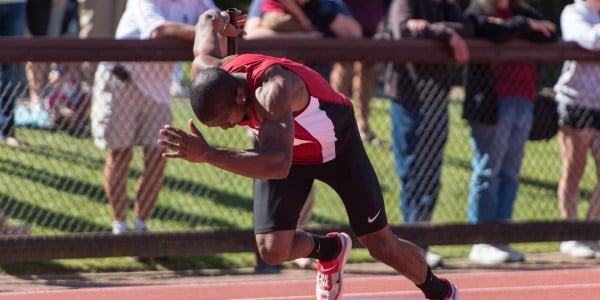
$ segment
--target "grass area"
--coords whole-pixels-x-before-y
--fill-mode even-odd
[[[19,128],[17,135],[31,146],[24,152],[0,146],[0,205],[8,217],[11,224],[31,224],[35,235],[52,235],[76,232],[110,231],[110,217],[102,185],[103,177],[102,170],[106,152],[96,148],[90,138],[75,138],[60,132],[51,132]],[[164,186],[149,226],[153,231],[187,230],[208,230],[218,228],[250,229],[252,225],[252,181],[205,165],[196,165],[181,161],[169,161]],[[545,142],[528,143],[522,171],[519,198],[515,206],[514,219],[522,221],[558,219],[555,191],[560,171],[560,154],[555,139]],[[450,135],[446,148],[442,179],[443,185],[433,220],[437,223],[461,223],[466,221],[466,201],[470,176],[470,147],[468,143],[468,130],[460,117],[461,103],[459,98],[453,98],[450,105]],[[252,266],[254,255],[246,253],[175,259],[156,264],[144,264],[119,258],[68,260],[34,263],[6,264],[0,265],[5,272],[40,272],[44,270],[63,272],[90,271],[214,268]],[[380,180],[390,222],[397,225],[402,223],[398,207],[399,185],[390,148],[365,145]],[[328,186],[318,183],[314,211],[311,226],[348,224],[341,201]],[[224,133],[219,129],[201,128],[209,143],[225,147],[242,148],[250,147],[251,143],[244,128],[235,128]],[[379,138],[389,143],[390,139],[389,101],[377,99],[372,102],[371,126]],[[172,108],[175,125],[186,128],[192,114],[187,101],[174,101]],[[128,178],[129,195],[133,195],[135,182],[142,170],[141,151],[137,149]],[[434,250],[447,257],[466,256],[469,246],[435,246]],[[517,245],[517,249],[527,252],[557,250],[557,243],[529,243]],[[583,199],[587,199],[595,183],[594,168],[588,168],[582,183]],[[364,250],[356,250],[351,256],[350,261],[370,261]],[[587,211],[588,202],[583,200],[579,208],[581,217]]]

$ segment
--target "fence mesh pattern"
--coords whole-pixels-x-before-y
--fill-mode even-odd
[[[16,119],[15,136],[27,145],[23,148],[10,147],[4,142],[0,147],[0,205],[10,224],[30,224],[33,234],[59,234],[79,232],[110,232],[112,220],[104,186],[104,168],[108,152],[96,147],[90,133],[89,114],[95,87],[90,84],[89,75],[77,74],[78,68],[39,63],[30,70],[38,78],[37,87],[25,80],[2,82],[3,115]],[[426,151],[440,148],[443,154],[439,195],[430,220],[435,223],[467,223],[467,200],[472,173],[469,125],[462,117],[465,92],[462,79],[462,67],[452,65],[422,65],[417,68],[407,68],[406,79],[398,89],[410,90],[405,101],[415,101],[430,112],[423,128],[416,129],[422,134],[434,136],[447,133],[445,144],[442,138],[431,138],[422,148]],[[181,160],[168,160],[166,166],[163,183],[148,223],[151,231],[231,229],[248,229],[252,227],[252,180],[225,172],[209,165],[191,164]],[[561,156],[556,138],[527,142],[519,179],[519,188],[513,214],[514,221],[559,220],[556,192],[558,180],[561,174]],[[401,186],[396,172],[393,152],[390,111],[391,101],[382,95],[380,86],[370,104],[369,125],[381,143],[364,143],[380,181],[386,203],[389,222],[396,225],[404,223],[399,204]],[[313,213],[309,226],[346,225],[347,220],[341,201],[328,186],[316,182]],[[238,127],[227,131],[205,127],[195,121],[209,143],[218,147],[249,148],[253,143],[246,129]],[[127,213],[128,222],[132,227],[137,179],[144,174],[144,150],[136,146],[128,171],[122,179],[129,199]],[[173,125],[187,129],[187,121],[194,117],[187,97],[171,96],[170,109]],[[588,200],[596,183],[594,168],[587,168],[582,179],[579,215],[583,217],[589,206]],[[536,91],[554,86],[561,64],[535,66],[539,77]],[[124,84],[120,87],[126,100],[132,97],[130,93],[156,89],[156,86]],[[165,71],[159,68],[145,70],[144,75],[145,84],[153,85],[152,79]],[[426,176],[436,168],[424,167],[411,176]],[[144,128],[112,128],[118,132],[142,132]],[[427,166],[431,157],[422,152],[423,166]],[[448,108],[440,116],[432,107]],[[471,79],[477,83],[484,74],[475,74]],[[413,77],[419,73],[430,73],[430,77]],[[10,125],[4,121],[3,129]],[[117,165],[126,163],[118,160]]]

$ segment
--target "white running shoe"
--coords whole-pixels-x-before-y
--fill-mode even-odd
[[[595,256],[596,258],[600,258],[600,244],[596,241],[589,241],[588,244],[595,253]]]
[[[145,222],[137,218],[136,218],[134,222],[134,232],[140,233],[149,231]]]
[[[112,233],[115,235],[117,235],[129,232],[129,230],[128,225],[126,221],[113,221],[112,228]]]
[[[495,265],[503,263],[508,262],[510,257],[510,253],[493,245],[489,244],[474,244],[469,255],[470,260],[476,263],[487,265]]]
[[[316,269],[316,263],[313,259],[305,257],[303,258],[299,258],[292,261],[292,265],[300,269],[303,269],[312,270]]]
[[[525,258],[523,254],[517,251],[511,247],[507,244],[496,244],[495,246],[500,249],[509,253],[509,257],[507,261],[508,262],[521,262],[525,261]]]
[[[560,252],[564,254],[568,255],[574,258],[594,258],[596,254],[594,250],[590,244],[584,241],[565,241],[560,244]]]
[[[340,299],[343,285],[343,275],[344,267],[352,246],[352,240],[348,234],[341,232],[333,232],[326,235],[329,236],[335,236],[339,241],[341,249],[337,257],[330,261],[323,261],[317,260],[317,272],[318,272],[316,280],[316,299],[321,300],[335,300]]]

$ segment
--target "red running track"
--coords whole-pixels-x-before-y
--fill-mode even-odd
[[[88,288],[27,292],[12,292],[0,293],[0,300],[18,300],[65,300],[69,299],[86,300],[151,300],[158,299],[171,300],[212,299],[219,300],[228,299],[245,300],[249,299],[262,300],[289,299],[297,300],[306,299],[314,299],[314,279],[310,278],[284,279],[276,279],[262,280],[258,277],[247,282],[218,280],[209,283],[116,287]],[[549,299],[566,299],[570,300],[589,299],[600,299],[600,268],[564,270],[478,272],[441,274],[459,286],[462,300],[477,299],[524,299],[528,300]],[[351,275],[345,278],[344,299],[352,300],[383,299],[422,299],[421,293],[404,277],[397,275]]]

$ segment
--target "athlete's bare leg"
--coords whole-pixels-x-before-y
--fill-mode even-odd
[[[256,240],[259,253],[265,262],[270,265],[276,265],[299,258],[308,256],[314,248],[314,239],[306,232],[299,230],[285,230],[283,231],[278,231],[262,234],[256,234]]]
[[[358,237],[357,238],[369,251],[370,255],[374,258],[390,266],[405,276],[415,284],[420,284],[425,282],[428,266],[422,255],[419,247],[408,241],[399,238],[393,234],[388,225],[386,227],[378,231]]]

